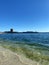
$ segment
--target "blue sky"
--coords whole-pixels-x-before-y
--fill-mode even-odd
[[[10,30],[8,29],[12,28],[17,31],[25,31],[29,30],[36,31],[43,31],[44,33],[44,31],[48,32],[49,30],[49,0],[0,0],[0,31]]]

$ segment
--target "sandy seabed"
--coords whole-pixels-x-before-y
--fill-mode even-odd
[[[39,65],[39,63],[31,60],[27,58],[24,56],[22,55],[24,54],[21,55],[13,52],[9,50],[4,48],[1,46],[0,47],[0,65]]]

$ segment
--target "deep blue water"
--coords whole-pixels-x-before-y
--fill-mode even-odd
[[[7,41],[18,42],[16,41],[21,42],[27,42],[31,44],[32,43],[42,44],[45,45],[49,46],[49,33],[25,33],[19,34],[21,33],[17,34],[0,34],[0,42],[3,41]]]

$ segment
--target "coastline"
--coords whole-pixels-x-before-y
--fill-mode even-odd
[[[33,54],[32,51],[27,50],[27,48],[24,48],[24,47],[22,48],[23,45],[22,46],[19,44],[18,45],[9,45],[9,44],[8,45],[2,45],[2,44],[0,45],[0,52],[2,51],[2,53],[0,53],[1,55],[0,57],[2,57],[2,58],[0,58],[0,59],[2,59],[2,62],[0,61],[2,64],[0,64],[0,65],[4,65],[3,62],[6,63],[6,62],[3,61],[3,59],[8,62],[10,63],[10,65],[49,65],[49,56],[47,56],[46,55],[45,56],[39,52],[41,52],[41,50],[38,51],[34,49],[32,49],[33,50]],[[14,64],[15,62],[18,62],[16,64]],[[6,64],[6,65],[9,65],[9,64]],[[28,45],[26,47],[28,47]],[[19,62],[20,64],[18,64]],[[11,56],[13,56],[11,57]],[[5,57],[7,57],[5,58]],[[12,59],[10,60],[10,59]],[[17,60],[19,60],[17,61]],[[11,63],[13,63],[11,64]],[[25,45],[24,46],[25,46]],[[30,49],[31,50],[31,49]],[[43,51],[42,52],[43,52]],[[4,56],[5,56],[5,57]],[[3,58],[3,59],[2,59]],[[7,60],[6,59],[7,59]],[[10,63],[11,62],[11,63]]]
[[[3,38],[0,38],[0,65],[4,65],[3,63],[5,63],[5,65],[7,65],[8,64],[8,65],[12,65],[13,64],[13,65],[17,65],[17,64],[19,65],[21,64],[22,65],[25,64],[25,65],[49,65],[49,46],[45,46],[45,44],[43,45],[38,43],[31,43],[27,41],[27,42],[25,41],[25,42],[16,41],[17,42],[13,41],[13,38],[12,37],[14,36],[11,37],[10,35],[9,37],[11,37],[10,39],[7,40],[6,38],[9,38],[3,35],[4,37]],[[7,63],[6,62],[4,62],[4,60],[7,61]],[[17,40],[17,36],[16,36],[16,40]],[[14,40],[15,40],[15,37],[14,37]],[[8,61],[10,64],[8,64]],[[13,64],[13,63],[15,63],[15,64]],[[18,64],[19,62],[20,64]],[[11,39],[12,38],[12,40]],[[19,58],[17,59],[17,58]],[[11,59],[13,59],[11,60]],[[17,60],[19,60],[17,61]],[[16,62],[18,62],[16,63]],[[2,36],[2,35],[1,35]],[[19,39],[20,39],[20,38]],[[24,38],[23,38],[24,39]],[[2,50],[3,49],[3,50]],[[8,51],[8,52],[7,51]],[[4,57],[5,56],[5,57]],[[10,56],[10,57],[9,57]],[[2,61],[1,61],[2,60]],[[14,61],[14,62],[13,62]],[[12,63],[12,64],[11,64]]]
[[[23,55],[18,54],[13,52],[8,49],[6,49],[1,46],[0,47],[0,65],[38,65],[38,63],[27,58]]]

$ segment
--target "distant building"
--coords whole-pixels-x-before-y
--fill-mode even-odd
[[[13,29],[10,29],[10,32],[13,32]]]

